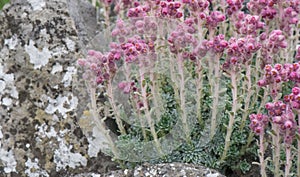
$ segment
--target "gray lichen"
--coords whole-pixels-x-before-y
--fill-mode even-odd
[[[139,166],[132,170],[127,170],[129,169],[116,171],[103,175],[106,177],[145,177],[143,176],[154,177],[158,176],[167,177],[226,177],[214,170],[201,166],[192,164],[174,163],[169,163],[167,164],[158,164],[154,165],[150,164],[144,164],[141,166]]]
[[[25,176],[62,176],[91,171],[104,172],[110,162],[108,157],[102,156],[103,160],[108,160],[108,162],[102,162],[101,157],[88,157],[89,143],[78,124],[78,118],[76,114],[76,110],[80,100],[73,93],[73,87],[74,77],[77,73],[76,60],[82,56],[77,32],[74,21],[69,15],[67,0],[52,0],[48,1],[32,0],[13,0],[1,11],[0,18],[0,124],[1,129],[0,138],[0,176],[14,175]],[[97,167],[94,161],[99,161]]]

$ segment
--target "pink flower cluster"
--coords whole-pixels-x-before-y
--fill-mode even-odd
[[[283,16],[281,21],[280,19],[280,29],[286,33],[286,34],[290,34],[292,31],[292,25],[296,25],[298,22],[298,17],[299,13],[297,13],[292,7],[288,7],[284,9],[284,11]]]
[[[206,49],[211,50],[215,53],[221,53],[228,47],[228,43],[225,39],[225,36],[222,34],[218,34],[220,35],[215,36],[213,39],[206,42],[205,41]]]
[[[298,21],[299,21],[297,17],[298,15],[297,11],[293,8],[291,7],[287,7],[289,8],[285,8],[284,11],[284,16],[283,21],[284,23],[286,19],[287,23],[291,24],[295,24],[294,25],[298,23]]]
[[[262,10],[261,14],[262,18],[268,19],[272,20],[270,19],[274,19],[275,15],[276,17],[277,11],[277,10],[271,6],[267,6]]]
[[[264,132],[264,130],[267,125],[269,121],[269,119],[267,115],[261,114],[251,114],[249,117],[251,122],[250,125],[250,129],[254,132],[259,135],[259,134]]]
[[[206,45],[208,41],[206,40],[205,40],[200,43],[194,48],[193,52],[192,52],[194,56],[199,56],[201,58],[205,56],[207,54],[208,50],[207,46]]]
[[[127,16],[130,18],[139,17],[143,17],[147,16],[147,14],[151,9],[150,5],[149,4],[141,5],[137,2],[133,4],[136,6],[132,8],[130,8],[128,9]]]
[[[292,89],[292,93],[288,95],[285,95],[284,97],[284,101],[290,103],[291,107],[294,109],[300,110],[300,89],[299,87],[295,87],[293,88]]]
[[[204,13],[200,13],[199,15],[200,19],[204,20],[207,23],[205,24],[208,29],[213,29],[217,27],[219,23],[224,22],[226,18],[224,14],[221,13],[223,12],[217,11],[213,11],[209,14],[211,15],[207,15]]]
[[[133,37],[128,39],[127,42],[121,44],[120,46],[122,50],[125,57],[125,62],[136,62],[139,56],[148,54],[154,52],[154,42],[150,40],[148,41],[146,41],[139,36],[135,36]]]
[[[272,57],[273,55],[278,53],[280,49],[288,47],[287,46],[286,38],[281,30],[273,30],[270,34],[268,38],[267,37],[265,33],[263,33],[260,37],[260,38],[263,42],[262,49],[262,55],[264,59],[264,64],[268,64],[272,63],[273,59]]]
[[[136,29],[137,33],[142,34],[146,34],[150,36],[154,42],[156,40],[157,30],[158,26],[156,20],[149,17],[145,17],[142,19],[136,19],[135,21],[131,21],[133,22]]]
[[[291,30],[291,25],[294,25],[298,23],[298,16],[300,12],[300,1],[298,0],[285,1],[271,0],[250,0],[248,4],[247,5],[248,9],[254,14],[258,15],[265,19],[271,20],[274,19],[280,19],[279,29],[280,29],[288,34],[290,34]]]
[[[111,33],[112,37],[118,37],[119,42],[125,42],[126,36],[128,36],[129,35],[131,30],[127,27],[125,25],[123,20],[117,20],[116,25],[116,26],[112,31]]]
[[[273,117],[280,116],[285,113],[287,109],[287,105],[281,101],[276,101],[278,102],[270,103],[272,102],[266,103],[265,107],[268,111],[268,114]],[[277,122],[275,121],[274,121],[272,122]]]
[[[189,6],[191,10],[192,11],[196,12],[200,13],[198,12],[203,12],[207,9],[209,5],[209,1],[205,0],[182,0],[183,3],[189,5]]]
[[[170,50],[172,53],[176,53],[185,48],[186,47],[190,46],[192,43],[192,45],[196,45],[197,42],[193,35],[187,31],[191,28],[181,25],[178,25],[176,31],[173,31],[168,38],[168,41],[170,45]],[[195,31],[190,31],[193,32]]]
[[[257,84],[261,87],[272,84],[276,83],[285,82],[289,81],[289,80],[293,81],[298,82],[300,81],[300,74],[299,63],[296,63],[292,64],[284,64],[283,66],[280,64],[275,64],[274,68],[270,65],[266,65],[264,69],[264,74],[263,79],[259,80]]]
[[[227,54],[227,59],[223,65],[223,69],[228,70],[228,69],[232,69],[233,66],[238,66],[239,64],[243,64],[250,59],[251,59],[253,53],[254,53],[260,49],[261,48],[261,44],[257,41],[258,40],[251,35],[249,35],[244,38],[241,38],[237,39],[233,37],[228,41]]]
[[[250,0],[247,4],[247,8],[254,14],[258,14],[256,15],[262,14],[264,18],[273,19],[277,12],[273,7],[276,2],[276,0]]]
[[[183,13],[180,11],[179,10],[182,4],[180,3],[182,2],[177,1],[173,2],[170,0],[166,0],[168,1],[160,1],[159,8],[160,6],[159,10],[159,14],[158,15],[162,17],[175,18],[179,18],[183,17]]]
[[[80,59],[78,60],[78,64],[83,67],[87,69],[83,76],[86,80],[91,80],[92,84],[95,86],[104,82],[110,79],[115,73],[117,69],[117,67],[115,63],[119,58],[115,58],[113,53],[111,52],[106,55],[104,55],[100,52],[92,50],[89,50],[86,59]]]
[[[131,24],[127,26],[125,26],[124,22],[121,20],[117,20],[116,27],[112,30],[111,35],[118,38],[119,42],[123,43],[129,35],[130,36],[138,34],[147,34],[150,38],[151,36],[151,40],[156,41],[157,23],[154,18],[148,17],[142,17],[140,18],[136,18],[131,20],[130,22]]]
[[[272,103],[267,103],[265,106],[268,111],[269,115],[273,116],[272,117],[272,123],[279,125],[280,131],[279,133],[284,137],[284,142],[290,144],[291,144],[295,136],[297,129],[297,125],[295,119],[294,113],[293,112],[288,105],[280,101]]]
[[[298,13],[300,13],[300,0],[290,0],[289,3],[290,3],[290,7],[291,7]]]
[[[249,35],[254,35],[256,36],[259,29],[263,29],[264,25],[265,25],[264,23],[260,21],[259,16],[255,15],[246,14],[243,12],[239,12],[237,15],[237,19],[235,23],[235,26],[238,31],[240,34]]]
[[[198,20],[196,18],[192,17],[188,18],[186,18],[184,22],[187,33],[194,34],[197,32],[196,27],[197,23],[198,25]]]
[[[227,10],[226,10],[228,15],[231,15],[239,11],[243,6],[243,1],[245,0],[226,0],[226,1],[228,5]]]
[[[288,73],[286,72],[286,68],[282,68],[282,65],[280,64],[276,64],[276,66],[274,68],[270,65],[266,65],[264,69],[264,74],[263,79],[259,80],[257,84],[261,87],[275,83],[278,83],[284,80],[288,81]]]
[[[211,40],[204,40],[196,46],[196,44],[194,49],[192,55],[196,57],[196,56],[203,57],[207,54],[208,51],[212,51],[214,53],[222,54],[227,47],[228,47],[228,43],[225,39],[225,36],[222,34],[220,34],[216,36]]]

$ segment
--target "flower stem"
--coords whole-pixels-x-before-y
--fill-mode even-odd
[[[273,131],[277,134],[275,135],[273,135],[272,138],[273,144],[275,147],[273,158],[273,163],[275,168],[274,171],[274,177],[279,177],[280,175],[279,171],[280,169],[280,142],[279,127],[273,123],[272,126]]]
[[[202,113],[201,108],[203,92],[201,91],[203,91],[202,86],[203,88],[203,69],[201,64],[201,60],[197,60],[196,72],[198,75],[196,82],[197,90],[196,89],[197,93],[197,100],[195,101],[197,101],[196,105],[198,122],[201,127],[203,124]]]
[[[150,128],[150,131],[152,135],[157,149],[160,154],[162,154],[161,146],[159,141],[158,138],[157,133],[156,133],[154,124],[151,117],[150,109],[148,104],[147,95],[147,86],[144,74],[144,65],[142,61],[141,61],[139,70],[140,80],[141,87],[141,91],[143,106],[143,110],[145,111],[146,119]]]
[[[180,102],[181,116],[183,127],[185,133],[186,139],[189,143],[190,141],[190,133],[189,126],[187,120],[186,106],[185,89],[185,82],[184,71],[183,58],[181,54],[180,53],[177,57],[178,70],[180,77],[180,87],[179,85],[180,93]]]
[[[251,97],[253,93],[252,89],[250,88],[252,88],[251,75],[251,66],[250,64],[246,64],[246,78],[247,86],[246,93],[247,91],[246,96],[247,94],[245,101],[244,113],[241,121],[240,130],[243,130],[245,126],[246,120],[249,114],[248,114],[251,98]]]
[[[300,139],[297,139],[297,144],[298,148],[297,155],[298,156],[297,159],[297,176],[299,176],[300,174],[300,149],[299,151],[300,147]],[[298,111],[298,126],[300,126],[300,111]]]
[[[285,177],[289,177],[291,165],[291,159],[292,161],[291,156],[291,145],[287,143],[285,146],[286,146],[285,151],[286,149],[286,160],[285,173]]]
[[[116,105],[116,101],[115,103],[113,95],[113,90],[112,86],[111,79],[108,79],[107,84],[107,93],[109,101],[112,107],[113,111],[115,114],[116,122],[120,131],[120,132],[122,135],[126,134],[126,130],[125,130],[124,126],[120,117],[121,117]]]
[[[110,27],[110,16],[109,18],[110,12],[110,5],[111,4],[103,3],[104,7],[104,13],[105,23],[106,27]],[[101,4],[101,2],[102,1],[98,0],[99,4]]]
[[[159,121],[161,117],[161,114],[159,108],[160,108],[159,103],[160,103],[159,99],[160,97],[158,92],[157,91],[157,87],[156,82],[157,78],[156,78],[154,73],[151,70],[150,72],[150,80],[151,82],[150,87],[152,95],[153,103],[154,107],[153,108],[155,113],[156,119],[156,121]]]
[[[265,169],[266,165],[265,167],[264,152],[265,152],[264,145],[264,129],[262,129],[262,131],[259,135],[260,143],[259,141],[260,145],[260,156],[259,154],[260,159],[261,175],[263,177],[267,177]]]
[[[229,122],[227,128],[227,134],[226,134],[224,150],[221,159],[221,161],[225,160],[225,159],[227,155],[228,149],[229,151],[231,135],[233,131],[233,126],[235,119],[236,113],[238,109],[237,89],[237,75],[235,71],[231,71],[230,78],[231,76],[232,92],[232,109],[229,115]]]
[[[216,55],[212,58],[214,59],[209,60],[209,73],[210,83],[212,88],[211,91],[213,96],[212,111],[211,124],[210,135],[210,139],[212,139],[216,131],[217,121],[217,117],[219,101],[219,88],[220,70],[220,63],[219,59]]]
[[[112,151],[114,157],[118,158],[118,153],[117,148],[114,143],[110,135],[109,134],[110,130],[107,130],[107,129],[103,122],[99,120],[99,117],[97,111],[96,96],[96,89],[94,87],[90,86],[89,85],[90,91],[91,106],[92,116],[93,120],[97,127],[103,134],[108,142],[109,145]]]

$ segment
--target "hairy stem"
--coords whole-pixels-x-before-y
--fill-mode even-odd
[[[244,93],[247,95],[244,103],[245,107],[244,108],[244,113],[242,117],[241,125],[240,126],[240,130],[243,130],[245,126],[246,122],[247,117],[248,119],[249,114],[248,114],[251,98],[253,92],[252,90],[251,73],[251,66],[250,64],[246,64],[246,77],[247,87],[246,92],[248,93]]]
[[[145,141],[148,141],[148,138],[146,132],[145,125],[142,115],[141,110],[139,108],[138,103],[139,99],[138,98],[134,98],[133,103],[135,104],[133,105],[135,109],[134,110],[137,117],[136,117],[139,121],[141,128],[143,137]]]
[[[138,105],[139,99],[137,95],[134,95],[137,93],[134,93],[130,96],[132,96],[133,102],[133,108],[135,109],[131,110],[136,114],[137,118],[139,121],[141,127],[142,133],[144,140],[146,140],[147,142],[148,138],[146,134],[146,131],[144,122],[141,115],[141,112]],[[131,71],[130,64],[126,63],[124,63],[124,67],[125,73],[124,72],[125,76],[126,82],[130,82],[132,81],[130,77],[131,77]]]
[[[210,139],[212,139],[216,131],[217,122],[217,118],[219,102],[219,88],[220,70],[220,63],[219,58],[215,55],[214,54],[214,58],[210,60],[209,61],[209,73],[210,83],[212,88],[211,90],[213,98],[212,109],[211,125],[210,134]]]
[[[290,175],[291,161],[292,161],[291,156],[291,145],[289,144],[284,145],[287,147],[285,148],[286,154],[286,158],[285,173],[285,177],[289,177],[290,176],[289,173]]]
[[[146,119],[150,128],[151,135],[152,135],[157,149],[160,154],[162,154],[160,142],[159,142],[157,134],[155,130],[155,127],[151,117],[150,109],[148,104],[147,91],[147,86],[146,81],[144,75],[145,73],[144,68],[144,64],[141,62],[139,70],[140,79],[141,89],[142,100],[143,104],[143,109],[141,110],[145,111],[145,113]]]
[[[90,86],[89,85],[90,90],[91,108],[92,113],[92,117],[97,127],[102,133],[105,137],[108,142],[109,145],[112,151],[114,157],[118,157],[118,153],[117,148],[114,143],[110,135],[109,134],[109,129],[108,131],[104,123],[104,122],[99,120],[99,116],[97,112],[96,95],[96,89],[94,87]]]
[[[260,147],[259,157],[260,159],[260,168],[261,166],[260,171],[261,169],[260,173],[261,171],[261,177],[267,177],[265,169],[266,165],[265,167],[264,153],[265,151],[264,144],[264,129],[262,129],[262,131],[259,136],[260,143],[259,147]]]
[[[203,70],[202,61],[201,57],[198,61],[197,59],[196,68],[196,72],[198,75],[197,74],[196,85],[196,91],[197,95],[196,104],[197,114],[198,122],[200,126],[203,126],[202,111],[201,107],[203,94],[203,81],[204,77]],[[203,39],[203,30],[202,25],[200,18],[197,14],[193,14],[196,16],[197,16],[198,22],[197,28],[199,32],[200,35],[197,36],[198,41],[202,41]]]
[[[264,94],[262,98],[262,100],[259,107],[257,112],[261,112],[267,102],[269,98],[268,99],[269,93],[267,90],[264,90]],[[254,106],[254,104],[250,105],[253,106]],[[256,98],[255,100],[257,100]]]
[[[180,91],[180,101],[181,117],[183,126],[185,133],[186,139],[189,143],[190,141],[190,133],[189,126],[187,120],[186,106],[185,87],[184,67],[183,63],[183,59],[182,55],[179,54],[177,58],[178,70],[178,71],[180,78],[180,83],[179,87]]]
[[[257,83],[257,82],[261,76],[260,70],[261,72],[261,67],[260,65],[262,61],[261,57],[261,53],[259,52],[258,51],[257,58],[257,59],[255,63],[255,71],[251,74],[254,74],[254,79],[253,83]],[[255,93],[253,95],[253,100],[257,100],[259,96],[259,93],[260,89],[256,87],[255,86],[255,91],[254,91]],[[250,107],[254,107],[256,103],[256,101],[255,101],[251,102],[251,103]],[[260,104],[260,108],[259,108],[258,112],[260,112],[260,109],[265,105],[264,103],[266,102],[262,102],[262,104]],[[263,98],[263,101],[266,101],[267,97],[267,96],[266,94]],[[265,91],[264,93],[266,93]]]
[[[104,4],[104,13],[105,23],[106,27],[110,27],[110,16],[109,18],[110,14],[110,5],[108,4]]]
[[[229,115],[229,122],[227,128],[227,134],[226,134],[224,150],[221,159],[221,161],[225,160],[225,159],[227,155],[228,149],[229,151],[231,135],[233,131],[233,126],[235,119],[236,114],[238,109],[237,89],[237,75],[235,71],[232,71],[230,75],[231,79],[232,89],[232,109]]]
[[[126,130],[125,129],[121,119],[120,112],[119,112],[115,101],[113,95],[113,90],[112,86],[111,79],[108,79],[107,84],[107,93],[110,104],[112,107],[113,111],[115,114],[116,122],[120,131],[120,132],[122,135],[126,134]]]
[[[180,103],[178,89],[179,91],[178,80],[175,73],[174,64],[173,66],[174,62],[172,61],[172,57],[170,57],[169,60],[170,75],[174,89],[174,90],[175,99],[178,106]]]
[[[203,86],[203,70],[201,62],[201,60],[197,60],[196,72],[198,75],[197,80],[196,78],[197,96],[196,105],[198,122],[201,127],[203,125],[202,112],[201,105],[202,107],[202,97],[203,91],[202,93],[203,89],[202,90]]]
[[[275,168],[274,171],[274,177],[279,177],[280,175],[279,171],[280,169],[280,141],[279,128],[276,124],[272,124],[272,128],[273,130],[276,134],[277,135],[273,135],[272,138],[273,145],[276,147],[274,147],[273,156],[273,163]]]
[[[297,152],[297,176],[300,176],[300,139],[297,139],[297,147],[298,145]],[[298,111],[298,126],[300,126],[300,111]]]
[[[160,97],[158,92],[157,89],[156,81],[157,79],[152,71],[150,71],[150,82],[151,80],[150,88],[151,90],[153,103],[154,107],[153,107],[155,114],[156,117],[156,121],[159,121],[161,117],[161,113],[159,109],[160,108],[159,103],[160,103],[159,99]]]

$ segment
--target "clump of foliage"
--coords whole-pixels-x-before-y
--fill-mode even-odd
[[[107,140],[110,148],[106,150],[113,158],[132,163],[147,161],[155,163],[177,161],[201,164],[218,169],[223,172],[234,171],[247,172],[258,154],[262,177],[273,172],[275,176],[282,174],[280,156],[283,149],[285,153],[285,176],[291,175],[295,170],[295,165],[291,164],[300,122],[295,115],[299,113],[299,71],[300,48],[295,46],[300,42],[297,36],[299,32],[298,24],[300,0],[267,0],[263,1],[221,0],[212,1],[206,0],[153,0],[137,1],[117,0],[92,2],[102,9],[105,26],[109,27],[110,39],[109,51],[89,51],[85,59],[81,59],[77,62],[84,68],[84,76],[91,99],[90,109],[95,122]],[[104,103],[109,109],[104,117],[99,117],[96,94],[100,92],[104,92],[108,100]],[[119,134],[115,139],[105,125],[104,120],[111,117],[115,118]],[[273,157],[272,161],[265,157],[265,150],[272,151]],[[298,169],[300,169],[300,160],[297,161]],[[293,87],[292,94],[288,93]]]

